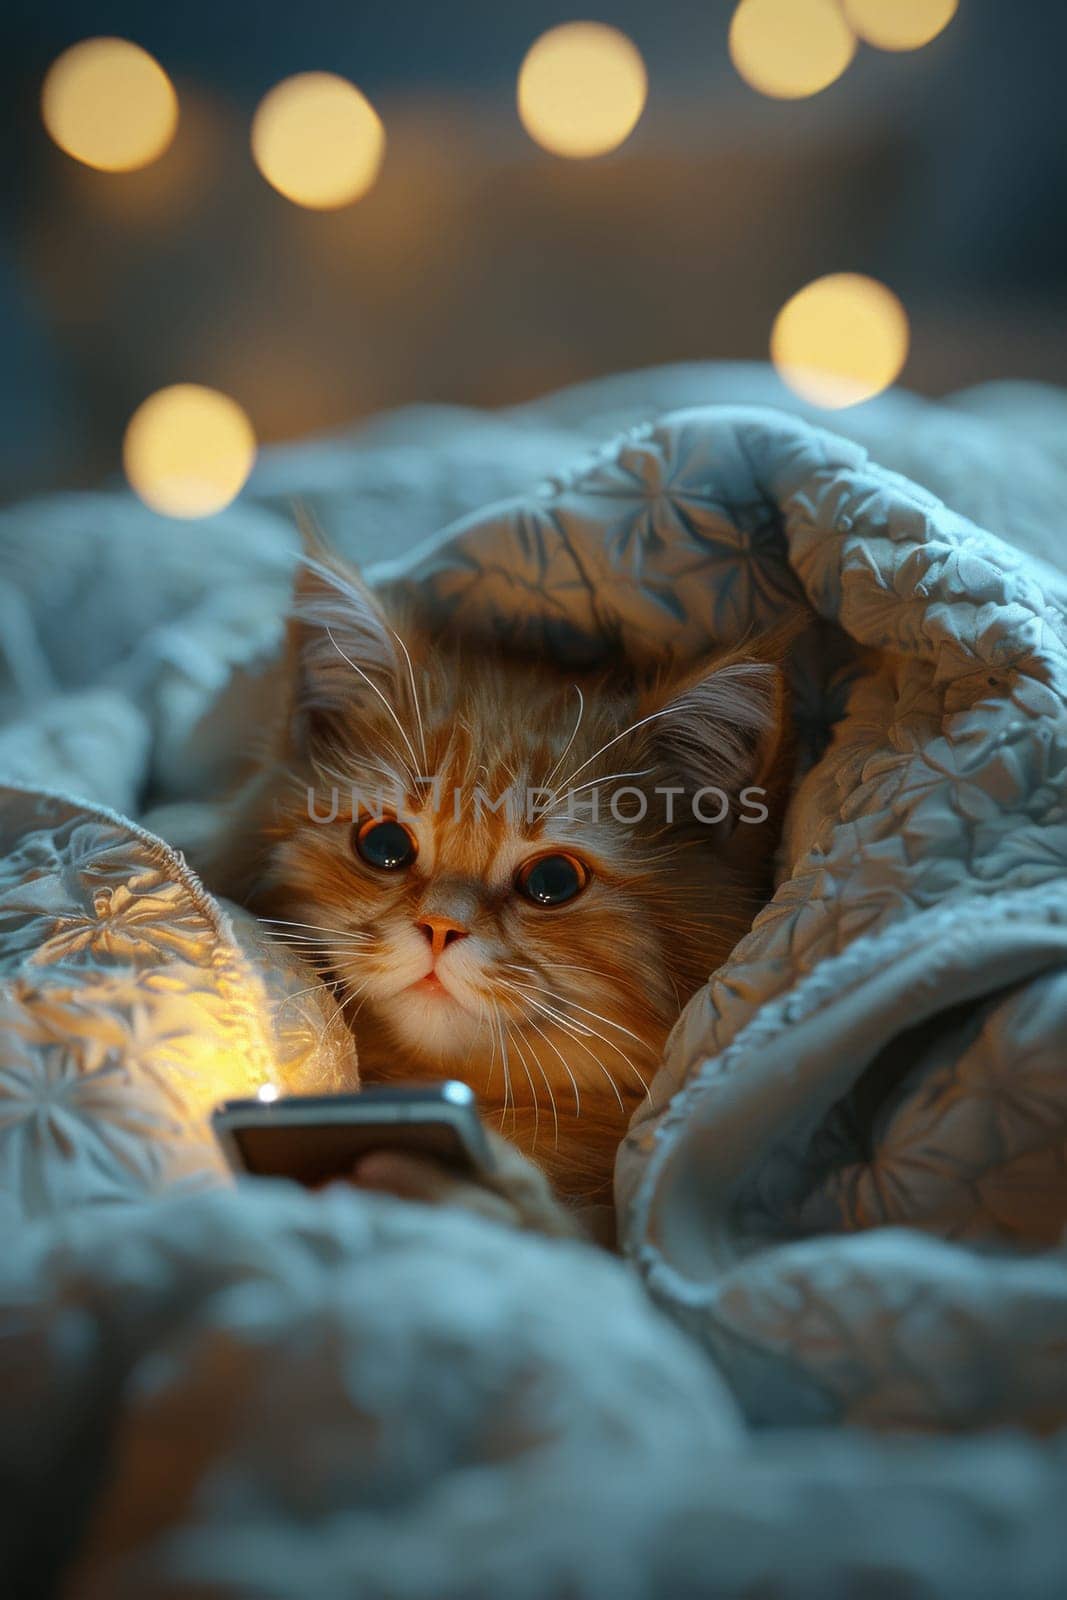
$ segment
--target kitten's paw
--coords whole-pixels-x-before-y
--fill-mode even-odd
[[[502,1224],[555,1237],[582,1239],[588,1238],[575,1216],[559,1203],[543,1173],[509,1143],[487,1129],[496,1167],[480,1181],[460,1176],[432,1159],[417,1157],[401,1151],[381,1150],[365,1156],[355,1167],[352,1180],[357,1187],[391,1193],[405,1199],[435,1205],[456,1205]]]

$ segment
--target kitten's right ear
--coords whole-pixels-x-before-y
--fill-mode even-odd
[[[292,731],[298,744],[306,743],[317,722],[344,714],[350,721],[354,708],[381,704],[379,694],[391,702],[396,698],[401,680],[396,637],[378,602],[356,570],[320,548],[313,553],[306,549],[296,572],[289,614],[289,649],[293,680]]]

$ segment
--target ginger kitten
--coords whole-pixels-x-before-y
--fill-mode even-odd
[[[487,1120],[538,1164],[562,1196],[587,1202],[609,1201],[616,1148],[658,1064],[667,1034],[684,1004],[744,934],[767,893],[780,804],[789,775],[782,676],[776,663],[736,653],[649,682],[624,668],[583,677],[553,664],[431,636],[401,616],[390,616],[353,571],[325,557],[306,561],[297,584],[292,627],[293,693],[278,752],[239,803],[226,847],[228,888],[314,962],[334,986],[356,1036],[362,1080],[462,1078],[477,1092]]]

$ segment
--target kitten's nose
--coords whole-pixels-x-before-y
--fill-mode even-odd
[[[468,935],[470,930],[461,923],[445,916],[429,915],[418,922],[417,926],[430,943],[435,959],[451,943]]]

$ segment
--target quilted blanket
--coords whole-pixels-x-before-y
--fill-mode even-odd
[[[891,1593],[1047,1595],[1067,1572],[1061,1502],[1067,1473],[1067,1322],[1067,581],[1059,571],[1067,486],[1063,396],[1008,387],[933,406],[900,394],[860,409],[830,433],[753,370],[684,368],[596,385],[510,416],[417,412],[264,462],[246,504],[181,530],[112,495],[64,497],[10,510],[0,523],[0,699],[10,721],[0,736],[0,1181],[10,1244],[0,1268],[0,1445],[6,1482],[0,1561],[46,1590],[62,1571],[73,1594],[844,1594],[875,1572]],[[562,658],[589,661],[612,640],[642,658],[699,652],[801,609],[812,621],[792,668],[801,760],[771,903],[683,1015],[621,1153],[616,1181],[626,1260],[369,1195],[228,1188],[204,1127],[211,1102],[270,1078],[296,1089],[354,1080],[354,1048],[305,968],[267,945],[251,918],[209,897],[171,844],[242,769],[239,737],[277,693],[279,627],[295,546],[284,503],[308,499],[341,549],[478,633],[519,635]]]

